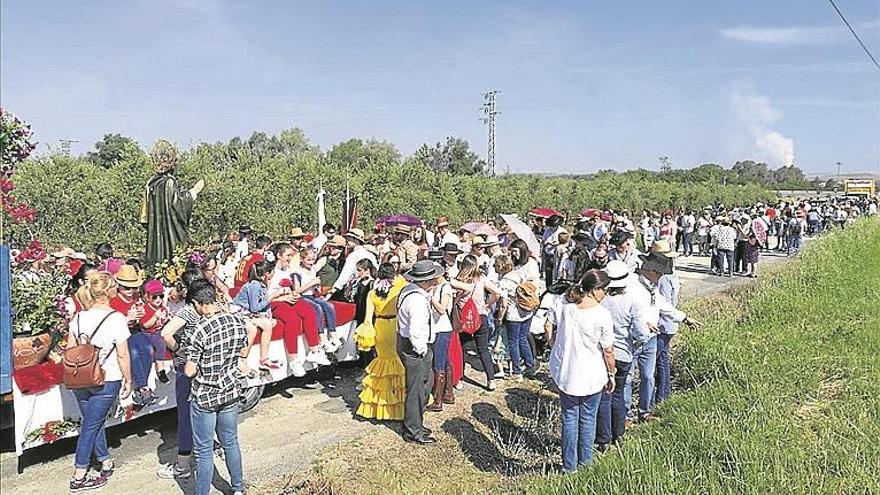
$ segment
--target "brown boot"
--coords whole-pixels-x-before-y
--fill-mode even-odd
[[[446,381],[446,376],[444,372],[435,372],[434,375],[433,391],[432,393],[434,401],[427,408],[428,411],[439,412],[443,410],[442,406],[443,404],[443,392]]]
[[[451,379],[444,378],[444,385],[442,393],[442,399],[444,403],[449,404],[455,404],[455,400],[454,389]],[[451,373],[447,373],[447,376],[451,376]]]

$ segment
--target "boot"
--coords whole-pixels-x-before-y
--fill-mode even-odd
[[[427,411],[438,412],[442,411],[443,399],[443,392],[446,381],[446,376],[444,372],[435,372],[434,375],[433,391],[432,393],[434,402],[427,407]]]
[[[444,378],[444,386],[442,392],[442,401],[447,404],[455,404],[455,400],[453,384],[451,379]],[[446,375],[451,377],[451,371]]]

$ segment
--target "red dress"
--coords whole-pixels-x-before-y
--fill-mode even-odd
[[[448,352],[449,365],[450,371],[446,379],[450,380],[453,386],[457,385],[463,376],[464,365],[463,360],[463,352],[459,336],[459,331],[457,328],[453,328],[450,340]]]

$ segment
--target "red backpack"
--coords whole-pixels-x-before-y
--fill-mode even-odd
[[[460,309],[453,312],[453,325],[461,332],[467,334],[472,335],[480,328],[482,323],[478,309],[474,300],[472,292]],[[454,307],[458,308],[457,303]]]

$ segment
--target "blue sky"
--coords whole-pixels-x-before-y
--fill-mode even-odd
[[[482,156],[486,149],[486,128],[479,120],[483,91],[498,88],[498,171],[587,172],[605,168],[659,167],[658,156],[668,156],[674,167],[688,167],[710,161],[728,166],[738,159],[761,159],[775,167],[790,160],[811,173],[833,172],[837,160],[849,171],[880,171],[880,75],[825,0],[629,2],[301,1],[228,2],[201,0],[144,2],[9,0],[0,5],[0,104],[32,123],[40,142],[55,145],[60,138],[76,139],[75,152],[87,151],[105,132],[121,132],[146,146],[160,136],[184,145],[300,126],[312,141],[325,148],[350,137],[389,139],[405,154],[450,135],[466,138]],[[875,0],[837,0],[839,5],[873,53],[880,58],[880,3]]]

